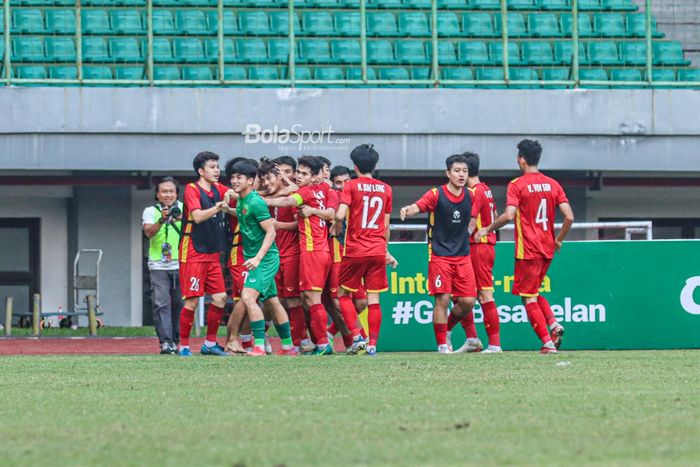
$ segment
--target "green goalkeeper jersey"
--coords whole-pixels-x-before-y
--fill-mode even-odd
[[[243,251],[245,259],[249,259],[255,257],[259,251],[262,245],[265,236],[265,232],[260,223],[272,217],[267,206],[261,196],[256,191],[252,191],[246,197],[238,199],[236,209],[240,231],[243,243]],[[266,256],[272,254],[279,255],[278,249],[274,241]]]

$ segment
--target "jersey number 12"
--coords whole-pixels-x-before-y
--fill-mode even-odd
[[[371,197],[367,196],[363,196],[362,228],[373,229],[378,229],[379,227],[377,224],[378,219],[383,207],[383,201],[381,197],[375,196]],[[370,210],[374,210],[373,211],[370,219]]]

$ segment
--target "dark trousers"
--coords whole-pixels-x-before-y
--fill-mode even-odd
[[[153,318],[156,330],[160,343],[169,343],[178,344],[180,340],[179,325],[179,320],[183,302],[180,289],[179,280],[179,270],[151,270],[150,274],[153,308]]]

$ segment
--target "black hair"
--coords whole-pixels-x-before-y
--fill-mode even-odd
[[[229,181],[233,174],[232,168],[233,170],[233,166],[239,162],[244,161],[247,159],[243,157],[235,157],[226,162],[224,171],[226,175],[226,179]]]
[[[252,161],[248,159],[244,159],[236,163],[232,166],[231,171],[232,175],[236,175],[238,174],[246,176],[248,178],[254,178],[257,176],[258,170],[257,166]]]
[[[333,168],[330,172],[330,178],[332,181],[335,177],[343,175],[347,175],[351,177],[352,177],[352,173],[350,169],[344,166],[340,165],[337,165],[333,167]]]
[[[540,160],[542,152],[542,147],[538,141],[527,139],[523,139],[517,146],[519,153],[518,152],[519,157],[523,157],[529,166],[537,166]]]
[[[466,159],[469,175],[470,176],[474,177],[479,175],[480,159],[478,154],[467,151],[462,154]]]
[[[332,165],[331,161],[327,158],[323,156],[316,156],[321,162],[329,167],[329,170],[332,166]]]
[[[195,173],[199,174],[198,170],[204,167],[207,161],[213,160],[218,161],[220,157],[215,153],[207,151],[203,151],[196,155],[193,161],[193,166]]]
[[[466,157],[462,154],[456,154],[448,157],[445,162],[447,170],[449,171],[455,163],[462,163],[468,165],[468,162]]]
[[[352,161],[361,174],[368,174],[373,172],[379,160],[379,155],[372,144],[362,144],[353,149],[350,155]]]
[[[269,174],[273,174],[278,175],[279,173],[274,163],[268,160],[263,160],[258,168],[258,177],[262,177]]]
[[[318,158],[314,156],[302,156],[297,161],[298,165],[303,165],[309,168],[312,176],[318,175],[322,169],[323,165],[322,161]]]
[[[157,195],[161,184],[166,183],[173,183],[175,186],[176,191],[176,195],[179,195],[179,185],[177,181],[174,177],[170,176],[164,176],[157,181],[154,186],[154,194],[156,202],[157,200]]]
[[[296,171],[297,163],[295,159],[290,156],[286,155],[285,156],[281,156],[276,158],[272,160],[272,162],[278,165],[287,165],[291,167],[292,171]]]

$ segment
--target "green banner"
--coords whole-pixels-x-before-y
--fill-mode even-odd
[[[558,321],[565,326],[563,349],[649,349],[700,348],[700,241],[613,241],[569,242],[554,259],[540,290],[550,303]],[[392,243],[389,249],[399,262],[398,269],[389,269],[389,291],[381,297],[383,317],[379,351],[423,351],[436,349],[432,323],[433,300],[427,293],[427,248],[425,243]],[[501,344],[504,350],[531,350],[539,348],[540,343],[531,328],[520,298],[511,294],[514,257],[513,242],[499,242],[496,247],[494,274],[495,297],[501,324]],[[477,303],[474,310],[477,329],[485,346],[487,342],[481,309]],[[464,332],[458,324],[453,333],[453,344],[456,348],[464,342]]]

